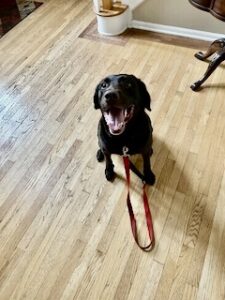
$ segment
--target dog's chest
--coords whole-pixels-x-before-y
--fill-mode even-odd
[[[126,147],[129,149],[129,154],[133,154],[140,153],[141,151],[142,145],[140,145],[140,141],[137,141],[134,136],[132,136],[128,139],[114,141],[111,139],[108,144],[107,142],[107,147],[110,153],[122,155],[123,153],[123,148]]]
[[[144,147],[145,147],[149,140],[149,134],[143,134],[132,133],[128,134],[125,134],[125,135],[109,137],[110,136],[104,136],[102,140],[103,144],[104,144],[103,147],[109,152],[113,154],[123,155],[123,148],[126,147],[129,149],[129,154],[136,154],[141,153]]]

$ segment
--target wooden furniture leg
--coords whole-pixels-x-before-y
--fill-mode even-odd
[[[204,61],[213,54],[212,58],[205,73],[202,78],[190,86],[193,91],[197,91],[200,87],[215,70],[220,64],[222,62],[225,60],[225,38],[223,38],[215,41],[211,44],[209,48],[205,53],[201,52],[201,51],[195,54],[195,57],[200,60]]]

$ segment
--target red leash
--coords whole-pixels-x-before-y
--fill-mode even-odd
[[[155,242],[154,232],[152,218],[150,208],[148,202],[148,200],[145,189],[146,185],[144,181],[143,184],[143,203],[145,211],[146,221],[148,232],[149,237],[150,241],[148,245],[146,246],[141,246],[138,238],[137,227],[136,219],[133,210],[132,205],[130,199],[130,162],[129,157],[127,153],[129,148],[125,147],[123,149],[123,159],[125,168],[127,184],[128,191],[127,198],[127,205],[130,218],[131,226],[132,231],[134,239],[137,244],[142,250],[147,252],[152,250],[154,248]]]

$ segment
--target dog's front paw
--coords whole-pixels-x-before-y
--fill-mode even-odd
[[[113,169],[109,168],[111,169],[105,169],[105,174],[106,178],[108,181],[113,182],[116,176],[116,175]]]
[[[96,157],[98,161],[98,162],[102,162],[104,159],[104,155],[102,151],[101,150],[100,148],[97,152]]]
[[[153,172],[149,172],[148,174],[145,174],[144,179],[145,182],[150,185],[154,185],[155,181],[155,176]]]

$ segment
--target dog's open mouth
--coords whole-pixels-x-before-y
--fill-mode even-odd
[[[119,135],[123,133],[125,129],[126,123],[132,118],[134,109],[134,106],[130,106],[127,108],[123,108],[113,107],[103,112],[104,117],[109,129],[110,133],[113,135]]]

